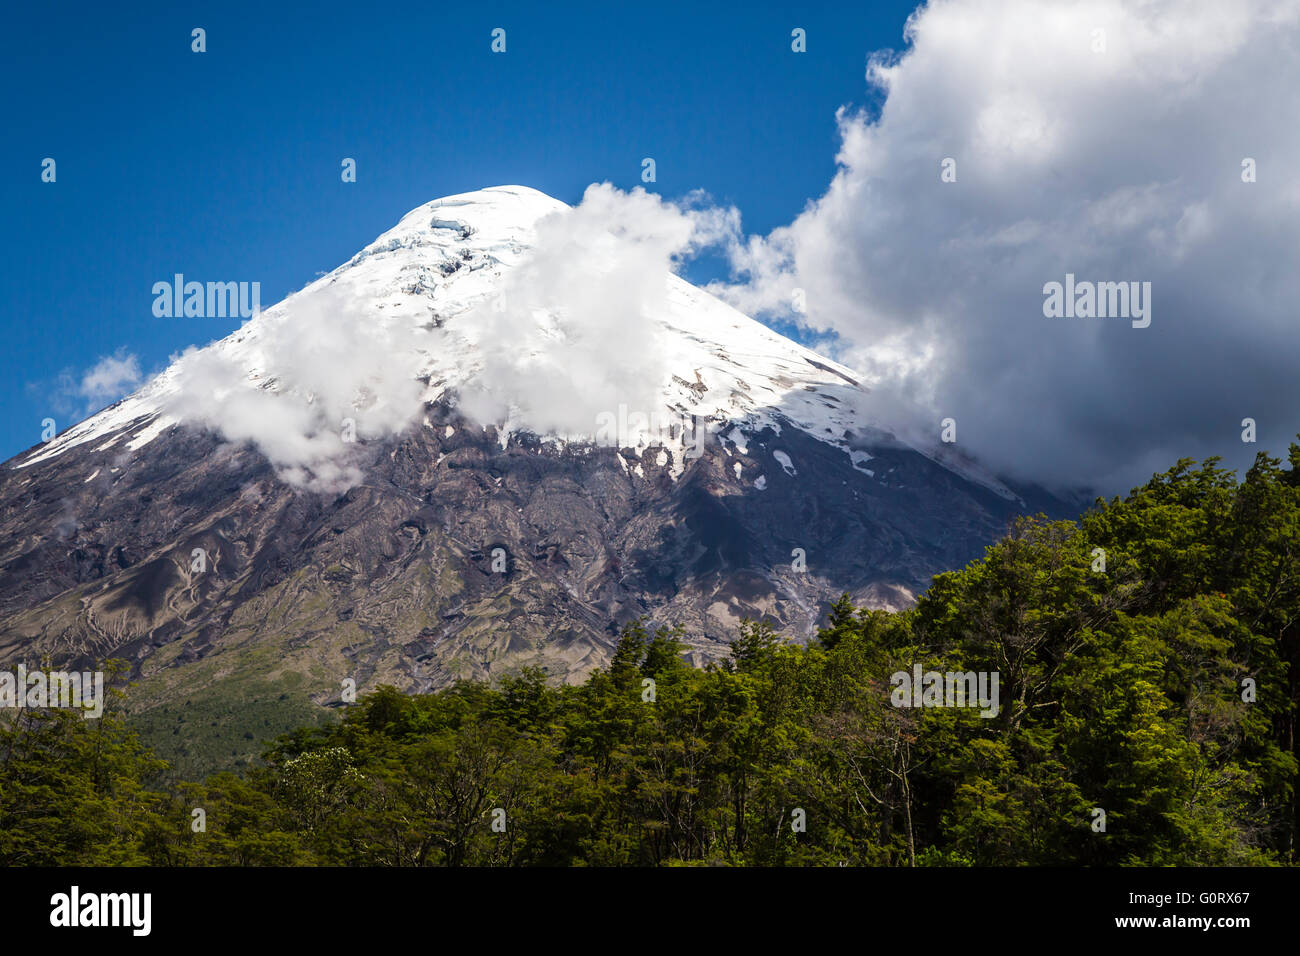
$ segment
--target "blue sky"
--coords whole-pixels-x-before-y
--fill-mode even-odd
[[[163,367],[171,353],[227,335],[239,320],[154,318],[151,286],[179,271],[191,279],[261,281],[264,307],[344,261],[410,209],[438,196],[509,183],[531,185],[572,204],[590,182],[639,185],[642,157],[655,157],[658,181],[649,187],[673,198],[699,188],[743,213],[746,232],[764,232],[788,222],[828,187],[839,143],[834,114],[840,105],[873,106],[864,75],[869,52],[900,47],[910,2],[839,5],[750,3],[725,12],[712,4],[428,4],[385,3],[374,16],[366,4],[321,2],[290,11],[276,4],[51,4],[11,7],[0,42],[0,66],[8,90],[0,197],[6,228],[0,266],[0,324],[7,347],[0,352],[0,459],[39,442],[42,418],[55,417],[60,432],[85,412],[88,400],[68,394],[67,382],[121,347],[138,356],[145,375]],[[792,53],[790,33],[795,26],[807,30],[807,54]],[[342,157],[357,159],[357,183],[340,182]],[[507,29],[507,53],[490,52],[491,30]],[[193,27],[206,29],[207,53],[190,52]],[[57,182],[41,182],[43,158],[57,160]]]

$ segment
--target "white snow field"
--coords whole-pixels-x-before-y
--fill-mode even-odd
[[[340,301],[352,304],[336,321],[365,322],[364,336],[411,352],[392,362],[393,373],[422,381],[412,424],[418,424],[423,403],[457,395],[480,379],[484,358],[482,310],[535,243],[535,223],[544,216],[569,210],[567,205],[527,186],[501,186],[443,198],[418,207],[347,262],[254,317],[229,336],[179,358],[133,394],[53,438],[17,464],[31,466],[89,441],[137,450],[179,423],[193,406],[196,367],[240,368],[243,381],[218,383],[204,400],[215,406],[237,399],[236,388],[262,391],[260,395],[292,393],[298,402],[312,403],[308,376],[286,343],[311,343]],[[667,290],[651,319],[669,372],[658,383],[659,408],[639,410],[705,429],[715,439],[746,453],[745,437],[769,426],[777,432],[792,426],[844,452],[861,472],[871,456],[850,446],[855,438],[889,433],[888,424],[873,420],[871,396],[853,371],[788,339],[673,274],[666,273]],[[1013,501],[1017,496],[990,474],[938,445],[914,448],[945,467]],[[633,414],[620,443],[638,447],[661,444],[662,428]],[[514,433],[546,431],[530,426],[531,410],[515,406],[498,426],[503,444]],[[598,429],[594,419],[590,429],[540,436],[559,443],[594,442]],[[377,407],[398,400],[383,387],[367,388],[364,402]],[[773,453],[787,475],[797,472],[787,454]],[[408,422],[408,410],[395,409],[390,424]],[[672,471],[679,476],[684,464],[677,454]],[[555,321],[555,316],[538,315],[539,325]],[[225,437],[241,441],[249,436],[232,432]],[[198,424],[222,421],[219,413]]]

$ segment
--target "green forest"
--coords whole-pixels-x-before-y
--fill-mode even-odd
[[[176,781],[140,741],[116,700],[98,721],[67,710],[0,712],[0,863],[7,865],[755,866],[1288,865],[1296,862],[1297,693],[1300,680],[1300,446],[1292,444],[1287,465],[1262,453],[1243,478],[1208,461],[1184,460],[1123,498],[1100,500],[1076,522],[1023,518],[971,566],[938,576],[912,609],[897,613],[859,609],[842,597],[815,641],[796,645],[760,621],[744,624],[726,660],[696,669],[682,659],[679,631],[627,625],[610,664],[578,686],[557,686],[536,671],[415,696],[382,686],[345,709],[341,720],[269,741],[260,765],[198,781]],[[995,716],[961,706],[897,707],[890,675],[925,671],[997,673],[1000,702]]]

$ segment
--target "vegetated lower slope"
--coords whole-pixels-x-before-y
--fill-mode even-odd
[[[550,684],[535,670],[491,685],[470,681],[424,696],[382,687],[326,728],[305,729],[275,744],[259,769],[154,791],[147,784],[159,768],[115,714],[96,724],[65,712],[5,717],[0,753],[0,863],[508,865],[664,865],[1268,864],[1296,862],[1296,710],[1300,671],[1300,446],[1292,445],[1289,470],[1262,454],[1241,482],[1216,464],[1183,461],[1124,498],[1100,503],[1077,523],[1025,520],[970,567],[939,576],[911,610],[887,612],[838,603],[818,640],[806,647],[784,641],[765,624],[746,625],[725,663],[691,668],[673,632],[627,626],[610,663],[576,687]],[[891,699],[891,674],[923,670],[999,673],[1001,706],[991,719],[964,707],[899,708]],[[206,809],[206,831],[192,832],[191,809]]]

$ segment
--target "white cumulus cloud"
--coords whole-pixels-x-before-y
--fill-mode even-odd
[[[579,206],[548,214],[536,223],[536,243],[502,279],[499,295],[479,301],[461,327],[472,331],[482,369],[471,388],[461,391],[461,408],[480,421],[502,422],[513,417],[538,434],[591,435],[601,412],[616,412],[621,404],[646,415],[662,413],[662,387],[672,374],[658,321],[667,310],[668,276],[700,248],[733,240],[739,224],[736,212],[703,205],[703,196],[673,204],[638,187],[626,193],[606,183],[589,185]]]
[[[257,319],[261,353],[273,357],[274,379],[252,378],[244,353],[213,348],[189,349],[175,360],[174,374],[180,388],[168,399],[167,412],[190,424],[201,424],[218,432],[229,442],[247,442],[256,446],[276,468],[281,478],[296,486],[333,494],[362,481],[366,440],[396,434],[410,425],[422,409],[423,384],[417,380],[430,343],[430,333],[409,323],[381,321],[376,311],[325,287],[297,301],[291,314],[264,314]]]
[[[1227,3],[1211,0],[934,0],[912,14],[902,55],[870,59],[866,79],[886,95],[878,115],[841,109],[838,170],[827,190],[789,225],[734,249],[737,282],[714,288],[746,312],[796,318],[812,330],[838,335],[840,357],[901,402],[925,409],[923,426],[936,433],[941,417],[956,417],[960,445],[1011,475],[1118,490],[1185,455],[1225,454],[1237,465],[1260,447],[1279,452],[1300,427],[1297,357],[1300,353],[1300,177],[1300,3],[1290,0]],[[1080,281],[1139,281],[1152,283],[1152,325],[1136,330],[1125,319],[1045,318],[1043,287],[1072,273]],[[1259,422],[1260,444],[1242,447],[1240,421],[1249,416]],[[795,288],[805,290],[806,313],[788,315]],[[946,159],[955,161],[956,182],[940,180]],[[1257,182],[1242,181],[1245,161],[1253,160]]]

